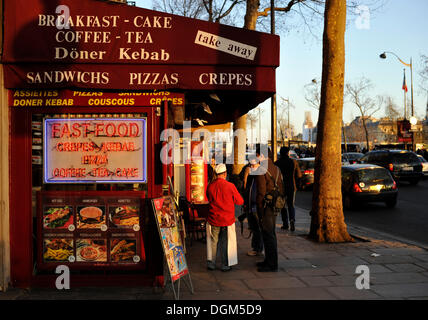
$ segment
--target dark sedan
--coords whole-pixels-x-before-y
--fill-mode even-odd
[[[396,206],[398,191],[397,184],[388,170],[380,166],[369,164],[355,164],[342,166],[342,194],[344,207],[347,209],[351,209],[357,205],[370,202],[384,202],[388,207],[392,208]]]
[[[302,190],[306,189],[313,186],[314,180],[314,175],[315,159],[314,157],[310,157],[308,158],[299,158],[297,161],[302,174],[302,176],[299,180],[297,184],[299,189]]]

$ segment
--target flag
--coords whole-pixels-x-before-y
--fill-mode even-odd
[[[404,71],[404,75],[402,89],[405,90],[406,93],[408,90],[406,83],[406,80],[405,73]]]

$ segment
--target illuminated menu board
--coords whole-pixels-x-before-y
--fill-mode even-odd
[[[44,172],[44,183],[147,183],[146,145],[146,118],[86,118],[60,119],[54,118],[52,119],[44,119],[44,150],[43,154]]]

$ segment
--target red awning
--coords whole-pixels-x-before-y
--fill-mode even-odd
[[[102,90],[176,90],[185,91],[190,103],[204,102],[209,93],[216,93],[222,103],[215,105],[215,116],[210,120],[218,122],[230,121],[232,116],[242,115],[275,93],[275,70],[279,63],[279,37],[274,35],[139,8],[90,0],[4,0],[4,40],[2,61],[5,71],[5,87],[11,89],[22,88],[31,89],[78,88]]]

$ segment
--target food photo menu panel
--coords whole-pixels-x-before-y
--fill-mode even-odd
[[[51,267],[60,263],[74,265],[78,267],[124,265],[134,266],[143,263],[141,227],[141,199],[137,196],[120,196],[114,195],[110,196],[66,195],[60,192],[46,192],[39,195],[38,225],[39,231],[39,252],[38,261],[41,266]]]

